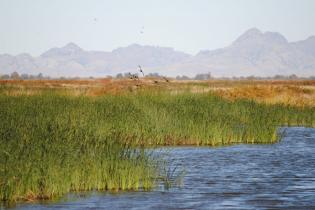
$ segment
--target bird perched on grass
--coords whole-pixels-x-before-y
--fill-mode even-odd
[[[140,73],[141,72],[143,76],[144,78],[144,73],[140,65],[138,65]]]
[[[134,74],[131,74],[129,71],[129,78],[135,80],[137,79],[138,81],[139,79],[138,75]]]
[[[129,73],[129,79],[133,79],[133,75],[129,72],[128,75]]]
[[[169,82],[169,80],[165,77],[162,78],[167,82]]]

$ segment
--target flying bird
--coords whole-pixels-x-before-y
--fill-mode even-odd
[[[144,73],[140,65],[138,65],[140,73],[141,72],[143,76],[144,78]]]
[[[142,26],[140,32],[142,35],[144,32],[144,26]]]

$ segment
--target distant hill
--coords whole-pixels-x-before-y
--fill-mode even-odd
[[[272,76],[278,74],[284,75],[295,74],[302,76],[306,76],[315,75],[315,38],[311,37],[303,41],[289,43],[280,33],[268,32],[263,33],[257,29],[254,28],[247,31],[237,39],[229,46],[221,49],[210,51],[202,51],[197,54],[186,61],[181,63],[172,65],[168,67],[169,71],[180,72],[189,76],[194,68],[196,72],[210,72],[214,75],[219,76],[248,76],[252,75],[259,76]]]
[[[120,72],[137,72],[137,65],[141,65],[146,73],[153,72],[171,76],[182,75],[192,76],[198,73],[206,73],[211,72],[211,75],[232,77],[233,76],[273,76],[277,74],[285,75],[294,74],[301,76],[308,76],[315,75],[315,36],[309,37],[308,39],[296,42],[288,42],[285,37],[278,33],[272,32],[262,32],[254,28],[247,31],[238,38],[229,46],[220,49],[201,51],[194,56],[166,47],[145,46],[134,44],[116,49],[110,52],[94,51],[85,51],[74,43],[70,43],[60,48],[53,48],[45,52],[40,57],[33,57],[28,54],[22,54],[15,56],[4,54],[0,55],[0,74],[7,74],[16,71],[20,73],[35,74],[41,73],[52,76],[99,76],[114,75]]]

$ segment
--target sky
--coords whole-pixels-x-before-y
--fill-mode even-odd
[[[95,50],[110,51],[118,47],[123,47],[135,43],[147,45],[171,47],[195,55],[199,50],[211,50],[227,46],[248,29],[254,27],[264,31],[272,31],[281,33],[290,41],[296,41],[305,39],[310,36],[315,34],[315,0],[49,0],[0,0],[0,52],[15,55],[26,52],[36,57],[52,47],[61,47],[72,41],[86,50]]]

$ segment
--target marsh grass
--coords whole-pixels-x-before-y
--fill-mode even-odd
[[[226,100],[211,93],[193,94],[189,92],[173,94],[169,91],[159,90],[141,90],[134,92],[125,92],[117,95],[109,94],[97,97],[77,96],[70,96],[61,92],[46,90],[34,95],[19,94],[15,96],[3,94],[7,88],[3,88],[0,97],[0,200],[22,200],[49,199],[60,196],[71,191],[102,190],[147,190],[153,187],[160,174],[158,160],[144,151],[144,147],[164,145],[206,145],[215,146],[239,143],[274,143],[280,139],[276,129],[281,126],[302,126],[315,127],[315,121],[314,107],[294,107],[289,105],[257,103],[247,99]]]
[[[133,147],[124,136],[104,122],[109,119],[103,119],[107,107],[96,101],[91,101],[84,98],[70,98],[48,93],[43,95],[10,97],[0,96],[0,190],[0,199],[13,201],[22,200],[50,199],[71,191],[100,190],[148,190],[152,188],[158,173],[155,161],[140,148]]]

